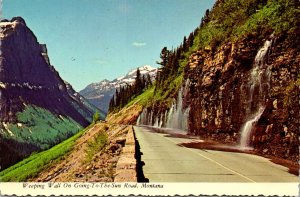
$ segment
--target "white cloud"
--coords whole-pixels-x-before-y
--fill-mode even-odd
[[[100,59],[96,59],[95,61],[97,64],[104,65],[108,63],[107,61]]]
[[[147,46],[145,45],[148,43],[142,42],[134,42],[133,41],[132,46],[139,47]]]

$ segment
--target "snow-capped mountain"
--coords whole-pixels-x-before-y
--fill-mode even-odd
[[[114,94],[116,89],[121,87],[122,86],[130,85],[134,83],[136,76],[137,72],[137,68],[136,68],[127,73],[125,76],[122,76],[111,81],[106,79],[96,83],[92,83],[82,90],[79,93],[83,96],[89,101],[97,107],[101,109],[106,112],[108,111],[109,102],[112,97]],[[148,65],[144,65],[146,66],[139,67],[139,68],[141,75],[145,75],[149,74],[152,80],[154,80],[157,72],[157,68],[154,68]]]

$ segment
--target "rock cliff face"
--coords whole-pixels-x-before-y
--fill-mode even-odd
[[[206,137],[225,142],[233,142],[240,143],[243,133],[248,131],[246,142],[246,146],[250,146],[265,154],[274,155],[290,159],[296,161],[299,159],[298,145],[299,129],[299,87],[300,83],[299,72],[300,58],[298,46],[292,43],[283,36],[277,37],[271,35],[263,40],[258,40],[254,37],[250,37],[235,43],[228,43],[224,45],[217,51],[213,51],[209,49],[195,52],[190,56],[188,64],[185,71],[185,77],[187,81],[188,94],[184,99],[185,104],[190,107],[188,123],[189,133]]]
[[[300,69],[300,52],[299,43],[300,25],[299,17],[296,17],[299,12],[299,1],[290,0],[268,1],[218,0],[211,10],[207,10],[200,24],[174,52],[177,56],[173,56],[165,47],[161,52],[162,66],[159,70],[157,83],[139,97],[147,100],[139,103],[144,107],[137,120],[137,124],[171,128],[177,131],[199,136],[204,139],[217,141],[239,151],[253,149],[252,151],[261,155],[278,157],[291,160],[295,163],[299,161],[299,129],[300,107],[299,103]]]
[[[26,25],[23,19],[19,18],[15,18],[10,22],[1,22],[1,45],[0,68],[1,94],[1,107],[0,120],[4,122],[12,122],[16,121],[15,113],[23,109],[25,104],[29,103],[35,105],[48,109],[54,113],[69,116],[84,126],[88,124],[93,113],[87,109],[80,101],[70,97],[67,90],[66,85],[52,65],[50,63],[47,53],[46,45],[40,45],[32,32]],[[73,104],[76,104],[85,114],[85,116],[79,113]]]
[[[0,163],[2,169],[16,162],[32,152],[48,148],[72,135],[82,127],[87,126],[91,121],[96,108],[76,96],[76,92],[72,91],[69,84],[65,83],[51,64],[48,55],[46,45],[38,43],[37,39],[33,33],[26,25],[25,21],[20,17],[15,17],[11,21],[3,20],[0,24],[1,51],[0,58],[0,146],[5,154],[1,154]]]
[[[261,40],[251,36],[235,42],[229,42],[220,46],[218,50],[207,48],[192,53],[185,68],[182,86],[174,98],[171,107],[165,102],[153,103],[144,109],[137,120],[137,124],[148,125],[185,130],[190,134],[232,145],[240,149],[254,148],[259,154],[279,157],[292,160],[296,162],[299,160],[299,131],[300,107],[299,103],[300,69],[300,62],[299,47],[296,41],[289,39],[287,35],[275,36],[271,34]]]

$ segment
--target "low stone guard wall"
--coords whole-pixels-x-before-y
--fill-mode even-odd
[[[137,182],[137,168],[136,170],[137,162],[135,157],[135,153],[136,143],[133,128],[132,126],[128,126],[130,127],[127,135],[125,145],[122,150],[120,157],[117,163],[115,176],[114,181],[115,182]]]

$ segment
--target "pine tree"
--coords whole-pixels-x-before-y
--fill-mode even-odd
[[[135,81],[135,93],[136,95],[140,93],[142,90],[142,85],[141,76],[139,68],[137,69],[137,73]]]
[[[185,52],[188,46],[187,45],[187,40],[186,36],[184,36],[183,43],[183,49]]]
[[[147,73],[147,87],[151,86],[152,84],[151,78],[149,73]]]
[[[115,97],[114,94],[109,103],[109,110],[107,111],[111,112],[114,111],[115,107]]]
[[[147,82],[145,78],[145,75],[143,75],[142,78],[142,89],[145,89]]]
[[[158,62],[156,63],[162,65],[162,67],[166,67],[168,63],[168,58],[169,52],[167,48],[168,47],[164,47],[161,52],[160,56],[161,60],[161,62]]]

